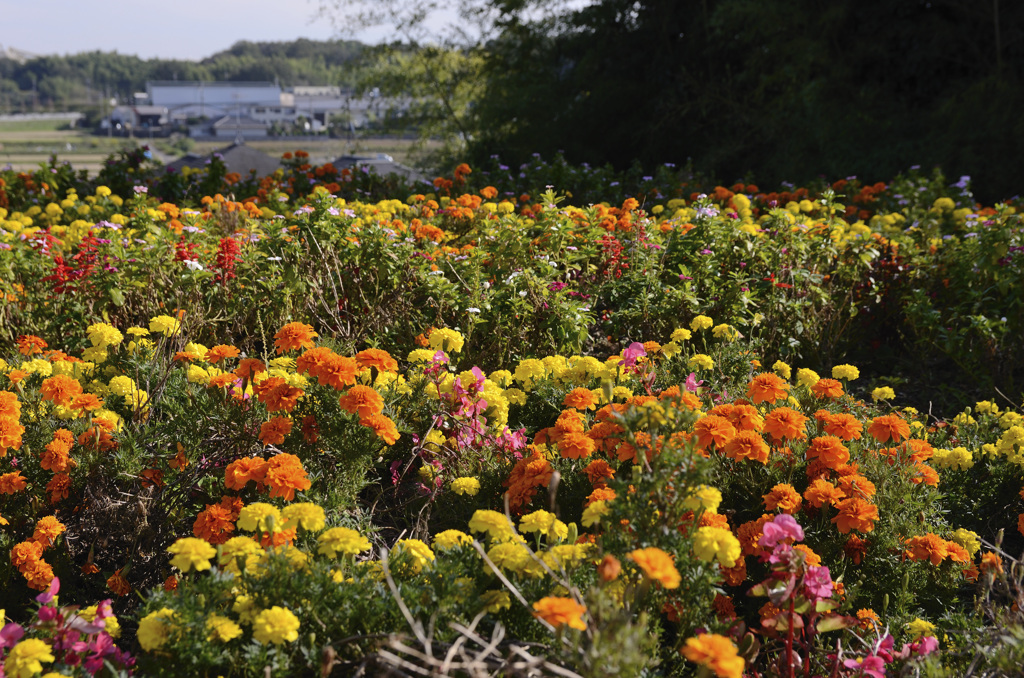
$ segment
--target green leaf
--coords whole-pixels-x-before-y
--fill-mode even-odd
[[[822,619],[817,623],[816,628],[819,633],[823,633],[838,630],[852,626],[852,620],[848,617],[840,615],[832,615]]]
[[[125,301],[123,294],[119,289],[115,288],[111,288],[109,291],[111,300],[113,304],[119,307],[124,305]],[[106,316],[105,312],[103,316]]]

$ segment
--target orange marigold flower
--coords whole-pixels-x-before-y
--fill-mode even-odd
[[[747,578],[747,570],[745,557],[741,557],[736,560],[735,564],[732,568],[720,567],[720,573],[722,577],[722,581],[727,585],[732,586],[740,586]]]
[[[749,383],[747,390],[747,397],[751,399],[753,404],[767,403],[772,404],[779,400],[787,397],[790,385],[776,374],[768,372],[755,375]]]
[[[860,564],[871,542],[866,541],[855,535],[851,535],[843,545],[844,554],[853,561],[856,565]]]
[[[766,465],[771,450],[759,433],[753,430],[741,430],[723,447],[723,452],[727,457],[738,461],[745,460],[756,461]]]
[[[332,387],[337,390],[341,390],[355,383],[357,373],[359,369],[358,363],[352,358],[331,353],[320,366],[317,377],[320,384]]]
[[[226,372],[215,376],[210,379],[207,385],[210,388],[226,388],[235,385],[240,379],[232,372]]]
[[[267,469],[265,475],[265,483],[270,489],[270,497],[281,497],[288,501],[292,501],[296,490],[306,491],[310,488],[311,484],[298,458],[294,455],[284,453],[273,456],[267,463]]]
[[[240,360],[233,373],[240,379],[247,381],[251,381],[256,375],[268,371],[262,359],[250,358]]]
[[[284,325],[274,336],[276,353],[281,354],[287,351],[305,348],[313,348],[313,339],[319,335],[313,331],[312,326],[298,322],[295,322]]]
[[[923,484],[934,487],[938,485],[939,481],[939,475],[935,469],[928,465],[922,462],[915,462],[914,466],[915,474],[910,481],[915,484]]]
[[[736,646],[730,639],[722,635],[701,633],[697,637],[688,639],[681,651],[687,660],[708,668],[719,678],[741,678],[745,664],[744,659],[738,655]]]
[[[606,501],[606,502],[614,500],[617,496],[616,492],[610,488],[604,487],[596,488],[586,497],[585,506],[589,506],[596,501]]]
[[[792,546],[794,550],[801,551],[805,556],[805,561],[808,566],[821,566],[821,556],[816,553],[808,546],[804,544],[796,544]]]
[[[776,441],[789,440],[802,440],[806,438],[805,426],[808,418],[790,407],[778,407],[765,416],[763,431],[772,436]]]
[[[108,578],[106,582],[108,589],[112,591],[115,595],[124,596],[131,592],[131,586],[122,574],[121,569],[118,569]]]
[[[237,357],[240,353],[239,349],[233,346],[227,345],[216,345],[207,351],[204,360],[212,364],[216,364],[226,359]]]
[[[905,542],[909,549],[905,553],[906,557],[912,560],[929,561],[933,565],[937,567],[948,554],[947,546],[947,542],[937,535],[930,533],[922,536],[917,536],[909,539]]]
[[[70,405],[73,398],[83,392],[82,388],[78,381],[67,375],[56,375],[43,380],[40,391],[43,400],[49,401],[60,407],[66,407]]]
[[[245,485],[251,480],[264,485],[267,462],[261,458],[255,457],[253,458],[241,458],[230,463],[225,470],[225,486],[229,489],[238,491],[244,489]]]
[[[264,444],[271,445],[281,445],[292,428],[292,422],[290,418],[286,417],[272,417],[269,421],[262,423],[259,438]]]
[[[44,547],[41,543],[34,541],[25,541],[17,544],[11,549],[11,564],[21,572],[25,571],[31,563],[37,561],[41,558]]]
[[[572,390],[563,398],[563,405],[580,410],[594,410],[597,402],[597,398],[591,390],[580,387]]]
[[[768,514],[763,514],[759,519],[747,522],[740,525],[737,529],[736,534],[741,546],[741,551],[743,556],[756,555],[762,551],[759,545],[760,540],[763,535],[763,528],[766,523],[774,519],[774,515]]]
[[[606,554],[598,566],[598,574],[602,581],[609,582],[615,580],[621,572],[621,564],[619,560],[612,555]]]
[[[745,404],[735,404],[731,413],[727,417],[739,431],[755,431],[759,432],[763,429],[764,419],[753,405]]]
[[[66,473],[57,473],[47,484],[45,489],[50,495],[50,503],[56,503],[65,499],[69,496],[71,485],[71,481],[70,476]]]
[[[908,449],[911,453],[909,459],[916,462],[923,462],[933,457],[935,452],[934,448],[925,440],[910,438],[904,443],[904,447]]]
[[[198,514],[193,526],[193,532],[195,536],[201,538],[214,545],[225,543],[235,528],[231,511],[220,504],[208,504],[205,509]]]
[[[842,474],[838,480],[839,486],[847,496],[856,496],[867,499],[875,495],[876,491],[875,485],[865,477],[858,473]]]
[[[855,615],[859,622],[859,627],[864,630],[871,631],[880,628],[880,618],[871,608],[863,608],[856,611]]]
[[[666,589],[678,588],[681,581],[680,575],[674,564],[672,556],[666,552],[656,547],[651,547],[632,551],[628,556],[640,567],[648,578],[658,582]]]
[[[586,613],[586,608],[570,598],[558,597],[546,597],[533,604],[534,614],[538,618],[542,619],[557,629],[565,625],[578,630],[586,630],[586,624],[582,616]]]
[[[0,418],[11,418],[16,420],[20,418],[21,406],[17,394],[9,391],[0,391]]]
[[[792,485],[786,484],[776,484],[768,494],[762,496],[767,510],[771,511],[778,510],[791,514],[797,512],[801,507],[802,499],[800,495]]]
[[[993,575],[1002,575],[1004,572],[1003,564],[1002,560],[998,554],[991,552],[987,552],[982,555],[980,566],[980,571],[984,573],[989,573]]]
[[[400,437],[400,434],[394,421],[385,415],[378,413],[374,413],[360,418],[360,424],[371,429],[379,439],[383,440],[389,446],[395,444]]]
[[[22,335],[17,340],[18,350],[22,355],[29,356],[42,352],[48,345],[44,340],[37,336],[33,335]]]
[[[588,458],[593,452],[596,446],[595,441],[581,432],[569,431],[564,434],[557,444],[560,453],[563,458],[574,459]]]
[[[268,382],[276,382],[268,388],[262,388],[257,391],[257,396],[260,401],[265,404],[269,412],[292,412],[297,404],[297,400],[305,394],[303,389],[289,385],[282,378],[268,378],[258,385],[256,390]]]
[[[970,553],[961,545],[951,541],[946,541],[946,547],[949,559],[953,562],[963,564],[968,563],[971,559]]]
[[[80,568],[83,575],[89,575],[98,573],[100,570],[93,562],[88,562]]]
[[[861,438],[863,427],[862,423],[855,417],[847,413],[838,413],[827,416],[824,420],[824,429],[825,433],[838,437],[845,441],[848,441]]]
[[[891,440],[897,443],[901,440],[909,438],[910,434],[909,424],[896,414],[884,415],[874,418],[868,427],[868,433],[878,441],[883,443]]]
[[[700,449],[705,449],[714,443],[718,449],[722,449],[736,434],[736,429],[730,421],[724,417],[708,414],[696,422],[693,432],[697,437],[697,444]]]
[[[20,471],[16,471],[0,475],[0,494],[13,494],[24,490],[27,486],[27,479],[22,476]]]
[[[383,372],[396,372],[398,368],[397,362],[388,352],[381,349],[372,348],[361,351],[355,355],[355,360],[361,368],[369,368],[374,367]]]
[[[824,479],[819,478],[811,482],[803,496],[813,507],[820,508],[827,504],[835,506],[846,496],[844,492]]]
[[[22,442],[22,436],[26,429],[14,417],[0,417],[0,457],[6,456],[8,449],[17,450],[21,448]]]
[[[32,540],[42,545],[44,549],[53,544],[56,538],[66,530],[65,525],[58,520],[55,516],[45,516],[37,522],[33,532]]]
[[[874,528],[874,522],[879,519],[877,506],[859,498],[848,498],[841,501],[836,507],[839,511],[838,515],[832,518],[831,522],[835,523],[841,533],[848,534],[852,529],[865,533],[871,532]]]
[[[177,590],[179,585],[179,581],[176,575],[172,574],[167,577],[164,582],[163,587],[164,590],[169,592]]]
[[[82,393],[73,397],[70,405],[73,410],[91,412],[95,411],[103,407],[105,402],[95,394],[91,393]]]
[[[533,445],[529,446],[530,454],[517,461],[505,483],[508,488],[507,494],[511,511],[517,511],[523,506],[531,502],[538,488],[548,486],[553,470],[549,462]]]
[[[605,461],[601,459],[595,459],[584,468],[584,472],[587,476],[593,487],[602,487],[606,485],[605,481],[614,477],[615,470]]]
[[[26,578],[28,586],[36,590],[42,591],[47,589],[52,581],[54,576],[52,568],[45,560],[39,559],[27,565],[26,569],[22,573]]]
[[[806,451],[806,458],[811,459],[818,459],[826,468],[835,469],[849,461],[850,457],[849,451],[840,438],[829,435],[813,438]]]
[[[839,399],[844,393],[842,383],[837,380],[829,378],[821,378],[815,384],[811,390],[814,395],[819,398],[832,399]]]
[[[341,408],[350,413],[357,414],[361,419],[374,414],[380,414],[383,408],[383,400],[380,394],[371,387],[357,384],[353,386],[339,398],[339,404]]]
[[[736,613],[732,598],[720,594],[716,594],[712,607],[719,619],[731,620],[736,618]]]

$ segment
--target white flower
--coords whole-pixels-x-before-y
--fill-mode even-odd
[[[192,270],[204,270],[203,265],[199,261],[195,260],[190,260],[186,259],[182,261],[186,266]]]
[[[479,308],[474,307],[470,307],[466,309],[467,312],[472,313],[479,313],[481,312]]]

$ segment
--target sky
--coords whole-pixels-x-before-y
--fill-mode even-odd
[[[316,17],[321,2],[314,0],[0,0],[0,45],[39,55],[61,55],[92,51],[118,52],[148,58],[200,60],[224,49],[241,40],[272,42],[289,41],[301,38],[324,40],[342,37],[331,21]],[[390,34],[387,28],[375,28],[350,36],[369,43],[380,42]]]

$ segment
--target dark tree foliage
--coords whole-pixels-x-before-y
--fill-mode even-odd
[[[1021,191],[1024,125],[1024,3],[990,0],[602,0],[539,25],[510,20],[490,49],[486,91],[477,108],[479,134],[472,145],[477,157],[497,153],[510,162],[563,149],[571,161],[626,166],[637,159],[648,168],[662,162],[682,163],[691,157],[696,167],[729,182],[744,177],[768,184],[856,174],[868,180],[889,178],[913,164],[940,165],[950,175],[970,174],[987,199],[1007,198]]]

